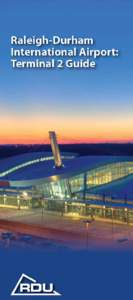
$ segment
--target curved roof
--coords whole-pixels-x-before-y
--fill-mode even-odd
[[[55,168],[52,153],[46,152],[31,152],[33,153],[28,153],[11,157],[9,158],[0,160],[0,181],[9,181],[10,185],[19,184],[22,180],[24,184],[28,186],[40,181],[55,179],[66,178],[70,176],[74,176],[89,170],[106,164],[119,162],[126,161],[133,161],[133,157],[127,156],[129,157],[115,156],[93,156],[75,157],[75,154],[66,152],[67,153],[62,153],[64,167],[59,169]]]
[[[5,171],[11,168],[24,163],[27,162],[28,162],[41,158],[50,158],[52,160],[54,159],[53,156],[52,152],[28,152],[23,154],[17,155],[10,157],[2,159],[0,159],[0,173]],[[77,154],[75,153],[67,152],[63,152],[61,156],[64,157],[69,158],[73,158],[77,156]]]

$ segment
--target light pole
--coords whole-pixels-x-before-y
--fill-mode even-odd
[[[105,219],[105,214],[106,210],[105,212],[106,208],[104,204],[103,209],[103,216]]]
[[[17,195],[17,200],[18,210],[20,210],[20,195]]]
[[[114,235],[114,229],[113,226],[114,228],[113,215],[113,211],[114,211],[113,207],[111,208],[112,214],[112,240],[114,238],[113,233]]]
[[[88,231],[89,227],[89,223],[90,225],[94,220],[95,219],[91,220],[88,219],[83,221],[85,223],[86,227],[86,247],[88,250],[89,242],[89,229]]]
[[[126,224],[128,225],[128,209],[126,208],[124,208],[124,216]]]
[[[129,238],[130,240],[129,234],[129,230],[128,217],[128,208],[124,208],[124,216],[127,227],[128,240]]]
[[[41,201],[42,211],[42,218],[43,220],[44,212],[44,199],[42,197]]]
[[[4,205],[6,205],[7,196],[8,195],[4,194]]]

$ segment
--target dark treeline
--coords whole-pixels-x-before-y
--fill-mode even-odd
[[[129,144],[108,144],[110,143],[105,144],[101,143],[103,144],[70,144],[60,145],[60,148],[62,152],[74,152],[82,156],[85,155],[129,155],[129,156],[133,155],[133,144],[127,143]],[[51,151],[51,149],[50,145],[46,145],[42,144],[44,145],[0,145],[0,158],[8,157],[11,156],[24,153],[31,152],[36,151],[34,152],[43,151]]]

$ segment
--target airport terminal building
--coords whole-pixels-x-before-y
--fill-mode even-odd
[[[84,216],[93,217],[101,219],[115,220],[121,222],[133,223],[133,157],[111,156],[84,156],[80,157],[74,153],[65,152],[60,155],[55,133],[51,131],[50,136],[52,152],[35,152],[23,154],[0,160],[0,207],[15,207],[19,209],[37,208],[41,207],[45,210],[57,212],[63,215],[74,216]]]

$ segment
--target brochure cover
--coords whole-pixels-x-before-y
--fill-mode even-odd
[[[35,299],[46,298],[55,296],[65,300],[100,299],[132,299],[133,237],[133,88],[132,80],[133,76],[133,62],[132,58],[133,46],[133,2],[129,0],[76,0],[71,1],[53,0],[4,0],[0,4],[0,148],[0,300],[6,300],[17,297]]]

